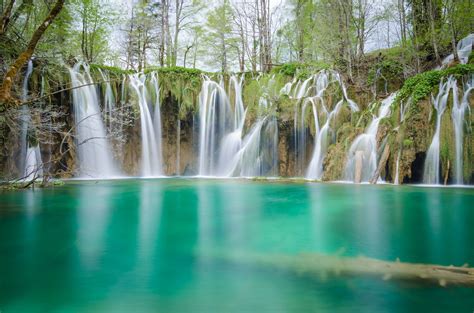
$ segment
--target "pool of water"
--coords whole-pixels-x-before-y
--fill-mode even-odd
[[[377,259],[448,265],[474,264],[474,190],[466,188],[424,188],[409,186],[386,186],[274,182],[260,182],[245,180],[152,179],[148,180],[74,181],[60,187],[0,193],[0,309],[1,313],[18,312],[401,312],[474,312],[474,289],[405,282],[357,276],[314,276],[252,262],[250,256],[273,256],[278,263],[278,257],[303,253],[341,254],[348,257],[362,255]],[[231,255],[247,256],[244,263]]]

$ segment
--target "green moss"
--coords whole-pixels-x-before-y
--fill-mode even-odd
[[[158,73],[159,84],[160,86],[160,96],[163,101],[166,97],[171,96],[176,99],[179,104],[179,117],[183,118],[190,112],[195,112],[197,105],[197,98],[201,89],[202,81],[202,75],[206,73],[200,70],[180,67],[149,67],[143,72],[147,73],[154,72]]]
[[[406,148],[410,148],[413,144],[413,140],[411,139],[404,139],[403,142],[403,147]]]

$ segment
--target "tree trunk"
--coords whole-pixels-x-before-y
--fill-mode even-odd
[[[363,157],[363,151],[356,151],[355,154],[355,171],[354,182],[358,184],[361,182],[362,175]]]
[[[450,168],[450,160],[447,160],[447,165],[445,174],[444,179],[444,185],[447,185],[448,180],[449,176]]]
[[[19,57],[15,61],[8,70],[4,77],[2,85],[0,87],[0,102],[14,102],[11,95],[11,90],[13,82],[20,68],[22,68],[31,57],[39,41],[49,26],[56,17],[59,14],[63,7],[65,0],[57,0],[54,6],[51,10],[46,18],[35,31],[25,51],[21,53]]]
[[[370,181],[371,184],[376,184],[381,172],[385,166],[386,163],[390,154],[390,148],[388,144],[386,144],[384,149],[380,160],[376,170],[373,176]]]
[[[0,27],[0,36],[4,34],[5,34],[6,31],[8,27],[10,21],[11,13],[12,10],[15,2],[15,0],[11,0],[7,5],[4,14],[3,12],[2,21]]]
[[[435,56],[436,63],[441,66],[441,59],[438,50],[436,34],[435,19],[435,13],[432,2],[434,0],[429,0],[429,7],[430,27],[431,39]]]

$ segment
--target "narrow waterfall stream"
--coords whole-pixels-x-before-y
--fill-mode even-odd
[[[21,138],[21,156],[20,158],[23,165],[19,168],[23,168],[22,174],[22,178],[27,181],[43,176],[43,164],[39,144],[33,145],[30,144],[28,131],[31,118],[30,108],[24,104],[21,109],[22,115]],[[31,59],[28,62],[27,69],[23,83],[22,90],[22,100],[25,101],[28,99],[29,85],[29,80],[33,71],[33,63]]]
[[[451,89],[453,89],[453,95],[454,99],[457,98],[457,89],[456,80],[451,76],[445,81],[440,81],[439,91],[436,97],[432,99],[433,105],[436,112],[436,126],[432,141],[427,152],[424,167],[423,182],[426,184],[441,184],[440,165],[440,141],[441,119],[446,108]]]
[[[457,95],[453,95],[453,105],[451,114],[453,123],[455,138],[455,157],[454,180],[454,184],[462,185],[464,181],[463,172],[463,144],[464,134],[465,114],[468,109],[469,111],[469,97],[471,93],[474,88],[474,75],[472,75],[465,84],[464,89],[464,93],[460,102]]]

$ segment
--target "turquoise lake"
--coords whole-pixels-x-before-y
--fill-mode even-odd
[[[159,179],[92,181],[70,181],[60,187],[0,193],[0,312],[287,312],[474,312],[474,289],[451,286],[445,288],[432,284],[393,280],[385,281],[377,277],[333,275],[323,278],[232,259],[232,255],[296,255],[303,253],[339,254],[349,257],[362,255],[383,260],[462,266],[465,262],[474,267],[474,188],[434,188],[407,186],[328,184],[271,181],[165,178]]]

